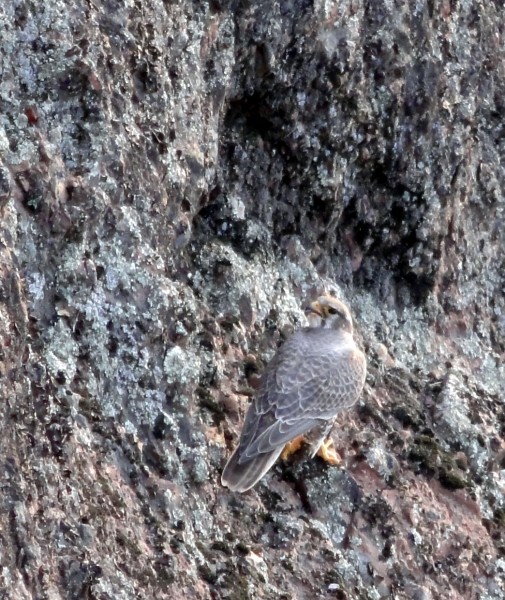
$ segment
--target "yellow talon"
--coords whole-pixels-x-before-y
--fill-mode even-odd
[[[289,456],[290,456],[299,450],[302,446],[304,442],[304,436],[300,435],[295,438],[286,444],[283,451],[281,455],[281,460],[287,460]]]
[[[317,452],[317,456],[320,456],[323,460],[331,465],[339,465],[343,462],[341,458],[335,449],[333,441],[331,438],[327,438],[320,446]]]

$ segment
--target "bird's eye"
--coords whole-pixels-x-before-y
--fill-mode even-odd
[[[338,313],[338,310],[332,307],[328,307],[328,313],[332,315],[334,315]]]

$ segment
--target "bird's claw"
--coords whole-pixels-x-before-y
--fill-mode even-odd
[[[305,440],[303,434],[295,438],[286,444],[283,451],[281,455],[281,460],[287,460],[289,457],[300,449],[304,443]]]
[[[327,438],[321,445],[317,451],[316,455],[321,457],[324,461],[331,465],[339,465],[343,462],[341,458],[335,449],[333,441],[331,438]]]

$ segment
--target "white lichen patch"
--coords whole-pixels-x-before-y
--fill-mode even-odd
[[[183,349],[178,346],[175,346],[167,350],[163,364],[163,369],[169,384],[182,384],[193,383],[198,381],[201,369],[201,358],[194,353]]]
[[[45,294],[46,286],[46,282],[44,274],[37,272],[32,272],[27,277],[27,288],[33,302],[37,302],[43,299]]]
[[[468,394],[467,386],[464,385],[458,373],[452,372],[447,375],[444,387],[441,393],[437,407],[438,420],[441,426],[449,436],[455,436],[459,439],[463,435],[467,436],[472,434],[474,428],[469,417]]]
[[[383,479],[388,479],[398,467],[398,462],[392,455],[387,452],[382,440],[376,439],[366,453],[367,457],[367,463],[380,474]]]
[[[76,371],[76,365],[78,350],[78,343],[72,338],[70,328],[60,319],[51,330],[50,339],[47,346],[46,357],[47,368],[50,374],[54,377],[64,374],[66,381],[72,381]]]

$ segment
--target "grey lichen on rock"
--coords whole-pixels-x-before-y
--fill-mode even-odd
[[[503,529],[505,432],[503,409],[505,334],[504,134],[505,63],[504,16],[497,3],[232,2],[228,0],[113,2],[4,2],[0,11],[0,392],[2,486],[0,588],[8,597],[185,598],[389,598],[501,598],[505,592]],[[302,303],[325,289],[347,299],[356,318],[356,337],[368,355],[369,377],[358,409],[343,416],[333,435],[344,464],[331,470],[318,460],[281,463],[254,490],[240,499],[219,487],[219,475],[233,446],[262,369],[289,333],[304,324]]]

